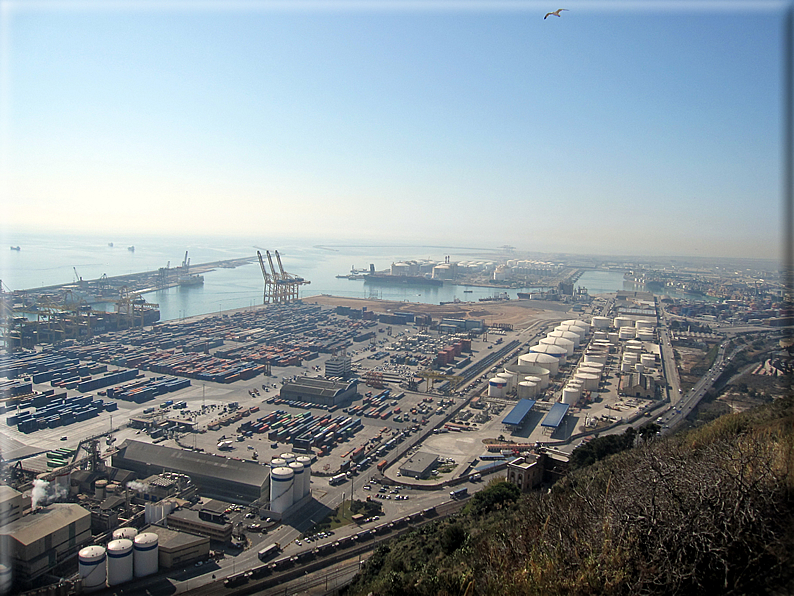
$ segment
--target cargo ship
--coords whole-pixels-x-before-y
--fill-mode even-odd
[[[442,286],[443,282],[442,280],[430,278],[422,276],[398,275],[371,273],[363,276],[365,283],[396,285],[419,285]]]

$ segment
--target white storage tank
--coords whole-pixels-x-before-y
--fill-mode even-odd
[[[293,502],[298,502],[305,494],[305,483],[308,479],[303,464],[294,461],[287,466],[293,470],[294,478]]]
[[[577,372],[586,374],[590,374],[598,376],[600,380],[601,374],[601,370],[597,368],[589,366],[586,364],[578,367]]]
[[[133,542],[129,539],[119,539],[109,542],[107,549],[107,582],[109,586],[117,585],[129,581],[133,579]]]
[[[489,380],[488,393],[488,397],[500,398],[504,398],[506,393],[507,382],[505,379],[498,377],[494,377]]]
[[[565,330],[556,330],[547,334],[547,337],[558,337],[573,342],[575,348],[580,345],[582,337],[576,333],[571,331]]]
[[[157,573],[159,569],[159,538],[157,534],[152,532],[144,532],[135,537],[133,546],[134,554],[134,573],[135,577],[143,577]]]
[[[614,318],[613,322],[613,326],[618,329],[629,326],[634,328],[634,322],[630,317],[619,316]]]
[[[643,364],[639,363],[638,363],[634,365],[634,368],[637,373],[642,373],[644,372],[644,368]]]
[[[288,467],[279,467],[271,470],[271,491],[270,510],[277,513],[283,513],[292,506],[293,502],[294,488],[294,473],[292,469]]]
[[[273,458],[270,463],[271,470],[272,469],[279,468],[288,466],[287,465],[287,461],[282,458]]]
[[[561,346],[551,344],[539,343],[529,348],[531,352],[550,355],[557,358],[560,366],[564,364],[567,360],[567,349]]]
[[[607,332],[602,331],[598,331],[594,333],[593,338],[595,340],[608,340],[609,336]]]
[[[609,333],[608,334],[608,338],[611,343],[614,344],[618,343],[619,339],[619,333],[617,332],[611,332]]]
[[[556,327],[554,331],[559,331],[573,333],[579,337],[583,341],[588,333],[588,330],[582,326],[576,325],[567,325],[563,324]]]
[[[635,339],[626,341],[624,346],[624,350],[628,351],[641,352],[645,349],[642,342]]]
[[[566,386],[562,392],[562,403],[572,406],[578,402],[579,396],[579,390],[572,388]]]
[[[568,383],[564,386],[571,390],[576,391],[578,395],[582,395],[584,389],[582,381],[577,379],[570,379]]]
[[[533,365],[542,367],[548,369],[550,376],[555,376],[558,374],[560,361],[557,357],[544,353],[530,352],[530,353],[518,356],[518,365]]]
[[[299,455],[296,460],[296,461],[304,466],[304,481],[302,498],[310,494],[311,490],[311,464],[312,462],[310,457],[303,455]]]
[[[608,317],[599,316],[595,316],[591,318],[591,323],[594,328],[600,330],[609,329],[611,322]]]
[[[112,540],[125,539],[133,540],[138,534],[138,529],[131,527],[123,527],[115,529],[112,533]]]
[[[283,460],[288,464],[295,462],[297,456],[293,453],[287,452],[289,453],[282,453],[279,458]]]
[[[635,363],[639,360],[639,356],[640,355],[635,352],[624,352],[622,357],[622,361],[625,362]]]
[[[106,550],[103,546],[93,545],[81,549],[78,554],[78,571],[84,587],[88,589],[104,587],[106,579]],[[5,590],[1,593],[7,593]]]
[[[520,399],[530,399],[534,398],[537,394],[538,388],[538,384],[533,382],[527,381],[523,381],[518,383],[518,388],[517,397]]]
[[[638,329],[644,328],[645,329],[649,329],[653,330],[656,325],[655,321],[649,320],[637,320],[635,323],[635,327]]]
[[[653,341],[654,335],[654,330],[652,329],[638,328],[636,331],[636,337],[643,341]]]
[[[526,379],[527,375],[540,378],[540,385],[539,389],[545,389],[549,384],[549,378],[550,374],[549,369],[541,366],[526,364],[514,364],[505,366],[505,370],[509,372],[514,372],[519,378],[524,377],[523,380],[527,380],[537,382],[535,379]]]
[[[598,389],[599,381],[599,377],[596,375],[585,373],[575,373],[574,378],[583,382],[583,387],[585,390],[594,391]]]
[[[539,343],[547,345],[558,346],[565,349],[565,353],[566,357],[572,355],[574,350],[575,345],[573,341],[564,338],[558,337],[547,337],[540,340],[539,339]]]
[[[636,331],[634,327],[621,327],[619,333],[619,340],[627,340],[632,339],[636,337]]]
[[[506,392],[508,393],[516,389],[517,380],[517,376],[513,373],[505,371],[503,372],[497,373],[496,377],[504,379],[507,383],[506,388]]]
[[[607,364],[606,363],[608,356],[608,354],[604,352],[600,352],[596,351],[597,352],[589,352],[585,354],[584,358],[584,362],[595,362],[603,364]]]
[[[621,363],[620,371],[623,373],[630,373],[632,370],[634,365],[631,361],[623,360]]]

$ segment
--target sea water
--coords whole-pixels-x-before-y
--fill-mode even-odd
[[[445,284],[441,286],[398,286],[365,284],[363,280],[340,279],[335,276],[348,274],[353,267],[362,271],[373,264],[376,270],[388,269],[393,262],[415,259],[426,259],[442,262],[447,255],[451,261],[501,261],[508,257],[496,248],[357,244],[353,242],[280,238],[222,238],[133,236],[111,235],[103,236],[6,233],[4,237],[5,247],[0,247],[0,277],[4,290],[22,290],[95,279],[180,266],[187,252],[191,264],[250,257],[252,263],[234,268],[219,268],[204,274],[204,285],[178,287],[145,293],[146,301],[159,304],[162,321],[263,304],[264,280],[255,252],[270,250],[277,268],[274,251],[278,249],[286,272],[311,281],[299,289],[302,298],[323,294],[345,297],[364,298],[435,304],[455,301],[476,301],[506,292],[511,299],[534,288],[509,289]],[[614,291],[623,287],[621,274],[611,281],[622,285],[600,291]],[[577,284],[587,286],[586,272]],[[20,251],[10,250],[10,246],[20,246]]]

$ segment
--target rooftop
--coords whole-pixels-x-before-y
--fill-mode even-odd
[[[39,508],[36,513],[30,513],[15,521],[0,528],[0,534],[10,535],[18,542],[26,546],[35,543],[56,531],[86,517],[90,520],[90,512],[77,504],[69,503],[55,503],[45,507]]]
[[[521,399],[517,404],[503,420],[504,425],[520,426],[524,422],[526,417],[534,406],[536,402],[535,400]]]

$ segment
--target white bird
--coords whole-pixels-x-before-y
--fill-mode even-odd
[[[555,11],[547,13],[544,17],[544,21],[548,16],[553,15],[558,17],[562,16],[560,14],[561,11],[569,11],[569,9],[560,8],[562,9],[558,9]]]

